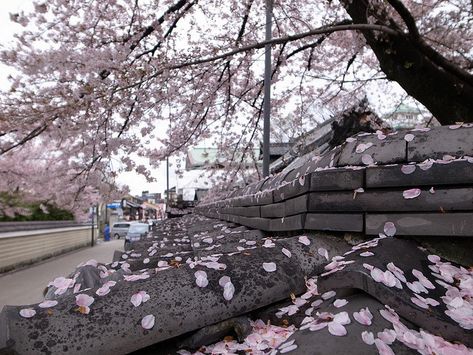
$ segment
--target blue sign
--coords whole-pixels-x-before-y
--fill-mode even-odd
[[[116,202],[108,204],[105,206],[110,209],[116,209],[121,207],[121,203],[119,202]]]

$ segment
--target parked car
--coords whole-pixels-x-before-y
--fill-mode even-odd
[[[133,223],[135,224],[131,224],[126,235],[125,240],[125,244],[124,246],[126,251],[130,243],[138,241],[147,236],[149,231],[149,225],[146,223]]]
[[[132,224],[131,222],[117,222],[112,225],[111,231],[111,235],[116,239],[120,239],[120,237],[124,237],[126,236],[129,229]]]

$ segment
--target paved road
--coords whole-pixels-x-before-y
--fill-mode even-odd
[[[123,250],[123,240],[113,240],[109,242],[103,242],[91,248],[86,248],[60,256],[53,258],[49,260],[22,270],[5,274],[0,276],[0,310],[6,305],[23,305],[40,302],[43,298],[43,290],[47,286],[48,282],[59,276],[65,276],[74,271],[77,265],[84,261],[94,259],[100,262],[108,263],[112,261],[114,251],[119,249]]]

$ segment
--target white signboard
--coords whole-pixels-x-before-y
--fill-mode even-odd
[[[195,193],[196,193],[195,189],[184,188],[182,193],[183,197],[183,201],[194,201],[195,197]]]

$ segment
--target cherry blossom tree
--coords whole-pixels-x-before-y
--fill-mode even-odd
[[[25,203],[34,202],[41,202],[46,205],[51,203],[74,212],[76,218],[84,221],[87,217],[87,210],[91,205],[101,202],[101,196],[116,197],[125,192],[116,186],[110,171],[102,162],[97,162],[94,168],[84,171],[85,167],[81,162],[62,156],[62,152],[55,150],[55,146],[45,143],[27,142],[15,154],[7,153],[2,156],[0,172],[0,189],[3,193],[0,197],[0,215],[12,217],[16,214],[29,214],[29,209],[22,207]],[[45,207],[43,212],[48,213]]]
[[[10,88],[0,96],[0,149],[2,170],[9,169],[8,160],[17,158],[29,143],[52,145],[59,156],[50,155],[51,161],[60,160],[63,167],[73,165],[71,170],[80,176],[71,181],[69,174],[61,186],[86,184],[96,189],[110,181],[90,178],[104,172],[112,159],[120,159],[123,168],[150,175],[147,167],[135,165],[132,155],[148,157],[153,164],[202,140],[211,138],[231,161],[258,145],[263,98],[264,12],[264,1],[133,0],[74,1],[52,0],[35,2],[33,13],[11,14],[12,20],[24,27],[9,47],[0,49],[0,61],[11,68]],[[272,85],[272,115],[275,126],[303,127],[310,111],[323,106],[325,110],[340,111],[366,96],[386,95],[382,103],[390,105],[399,87],[425,107],[443,124],[473,121],[472,38],[473,4],[466,0],[360,0],[276,1],[274,5]]]

